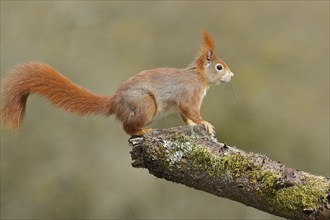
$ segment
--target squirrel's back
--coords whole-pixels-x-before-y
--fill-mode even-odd
[[[207,86],[201,79],[200,75],[195,67],[190,67],[183,69],[170,68],[166,67],[150,69],[136,74],[125,81],[115,94],[113,102],[114,103],[113,108],[120,108],[125,104],[123,100],[134,100],[138,101],[141,94],[147,94],[152,97],[157,107],[155,114],[155,117],[159,115],[164,116],[174,111],[178,104],[188,98],[197,96],[200,94],[205,94]],[[113,112],[121,112],[118,110],[114,109]]]

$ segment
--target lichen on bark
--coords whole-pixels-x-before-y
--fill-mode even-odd
[[[279,216],[291,219],[330,219],[330,182],[329,178],[312,175],[296,169],[289,168],[279,162],[270,160],[267,156],[238,149],[219,142],[214,138],[209,136],[203,126],[187,127],[189,126],[166,129],[158,129],[150,132],[141,137],[132,137],[129,144],[133,147],[131,153],[134,167],[147,168],[150,173],[160,178],[179,183],[245,204]]]

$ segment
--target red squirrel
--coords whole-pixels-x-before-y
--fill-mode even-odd
[[[1,120],[4,126],[10,129],[16,130],[20,128],[23,121],[28,96],[33,93],[46,97],[52,104],[69,112],[75,113],[81,116],[90,115],[103,115],[108,116],[113,114],[122,122],[123,128],[128,135],[142,135],[151,130],[144,128],[149,124],[158,116],[165,115],[175,110],[179,112],[184,122],[189,125],[204,124],[209,133],[214,135],[214,127],[208,122],[202,119],[200,111],[202,101],[210,85],[225,83],[229,82],[234,75],[224,61],[215,55],[215,47],[214,42],[209,32],[204,31],[203,36],[204,42],[197,58],[187,67],[183,69],[169,68],[157,68],[143,71],[131,77],[120,86],[113,96],[103,96],[97,95],[82,87],[74,83],[69,79],[47,64],[34,62],[29,62],[16,66],[3,81],[1,92],[2,92],[1,103]]]

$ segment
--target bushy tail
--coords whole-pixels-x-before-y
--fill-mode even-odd
[[[27,98],[31,93],[35,93],[45,97],[53,104],[69,112],[75,113],[81,116],[96,114],[110,115],[111,101],[111,97],[99,96],[85,89],[74,83],[47,64],[30,62],[20,65],[13,69],[11,73],[3,80],[1,91],[1,120],[3,125],[8,128],[15,130],[19,129],[23,121]]]

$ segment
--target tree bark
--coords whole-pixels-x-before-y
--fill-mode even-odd
[[[314,219],[319,220],[330,219],[330,179],[325,177],[313,175],[299,170],[290,168],[279,162],[273,161],[264,155],[245,151],[218,142],[215,138],[208,135],[203,125],[189,126],[153,130],[142,136],[130,137],[129,142],[132,147],[131,156],[133,161],[132,166],[138,168],[146,168],[154,176],[178,183],[222,197],[230,199],[272,214],[278,216],[290,219]]]

